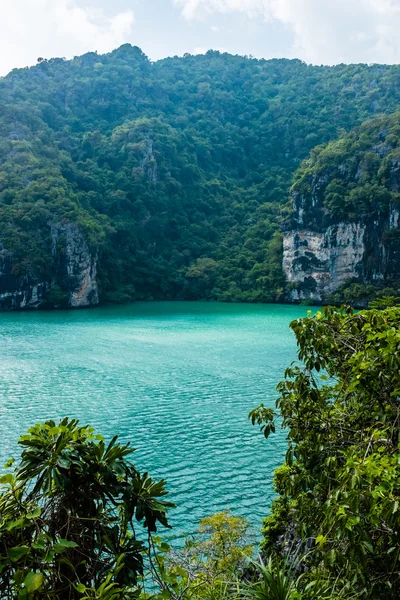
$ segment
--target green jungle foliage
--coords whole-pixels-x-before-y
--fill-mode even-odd
[[[166,510],[174,505],[165,501],[165,481],[155,482],[146,473],[140,474],[128,458],[133,451],[128,445],[120,446],[115,438],[108,444],[89,427],[79,427],[77,421],[65,419],[58,425],[51,421],[33,427],[18,441],[23,449],[20,463],[13,470],[0,478],[2,490],[0,497],[0,596],[2,600],[29,600],[36,599],[57,600],[92,599],[111,600],[136,598],[139,594],[149,547],[147,540],[157,528],[158,522],[167,527]],[[139,523],[145,534],[136,538]]]
[[[376,308],[387,307],[386,300],[391,297],[394,301],[400,291],[400,284],[399,280],[393,279],[392,285],[395,287],[384,287],[387,282],[378,281],[373,284],[362,284],[357,280],[350,279],[333,293],[327,294],[326,299],[330,305],[341,306],[342,304],[351,305],[359,308],[374,307],[375,303],[378,302]],[[385,299],[383,306],[379,305],[379,299]]]
[[[313,317],[294,321],[291,326],[297,338],[302,366],[293,366],[286,371],[286,378],[278,387],[280,394],[277,404],[284,427],[288,429],[289,446],[285,463],[275,472],[275,488],[279,495],[273,504],[271,515],[264,520],[262,551],[279,564],[289,560],[302,574],[299,579],[300,591],[320,590],[312,597],[319,598],[322,589],[339,591],[333,594],[333,598],[398,599],[400,592],[400,307],[391,307],[384,310],[376,309],[354,313],[352,309],[324,309]],[[261,406],[250,414],[254,424],[259,422],[267,438],[274,430],[274,411]]]
[[[233,594],[239,590],[238,580],[249,564],[249,559],[254,552],[254,547],[249,541],[249,523],[242,517],[235,517],[229,512],[222,512],[200,520],[198,532],[188,537],[183,548],[177,549],[161,542],[161,538],[153,538],[157,546],[157,569],[152,572],[154,587],[158,592],[151,597],[155,600],[221,600],[225,598],[232,598]]]
[[[326,145],[322,145],[312,150],[310,157],[303,162],[295,175],[292,190],[292,210],[287,213],[284,229],[308,228],[314,231],[326,231],[329,226],[345,222],[359,223],[364,227],[358,244],[364,244],[364,255],[358,277],[349,279],[333,292],[323,295],[324,303],[339,306],[343,304],[366,308],[370,302],[381,296],[399,295],[400,288],[400,112],[368,120],[358,127]],[[314,267],[323,269],[311,252],[306,253],[292,266],[312,271]],[[302,287],[303,283],[286,286]],[[310,286],[306,279],[305,286]]]
[[[359,221],[361,217],[365,219],[372,215],[388,216],[390,209],[400,211],[400,113],[396,112],[392,115],[369,120],[360,126],[325,146],[321,146],[312,150],[310,158],[304,161],[296,174],[293,187],[293,192],[309,202],[304,204],[305,216],[305,224],[322,227],[327,221]],[[316,193],[326,214],[325,219],[321,219],[321,214],[311,209],[311,192]],[[391,232],[395,237],[399,246],[400,240],[398,228]]]
[[[130,299],[208,299],[248,301],[274,301],[282,298],[284,284],[281,265],[282,245],[279,227],[293,174],[315,145],[326,143],[378,113],[393,113],[400,105],[400,66],[375,65],[310,66],[298,60],[259,60],[211,51],[202,56],[175,57],[152,63],[138,48],[125,45],[107,55],[87,54],[70,61],[60,59],[40,60],[36,68],[15,70],[0,80],[0,245],[14,253],[14,274],[49,280],[54,273],[49,230],[49,223],[76,222],[86,234],[91,248],[99,251],[99,279],[103,299],[122,301]]]

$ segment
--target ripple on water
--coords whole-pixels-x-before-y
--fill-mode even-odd
[[[122,441],[131,441],[135,449],[136,464],[156,477],[166,477],[171,498],[177,505],[171,516],[176,533],[195,530],[199,519],[213,512],[229,509],[236,514],[246,516],[258,529],[270,505],[273,494],[271,483],[273,470],[283,459],[285,448],[284,434],[280,431],[267,442],[248,422],[247,413],[261,402],[273,407],[276,396],[275,388],[285,368],[296,356],[295,340],[288,326],[290,321],[306,314],[305,307],[182,303],[145,303],[86,311],[68,312],[0,314],[0,457],[3,461],[16,451],[16,439],[29,426],[41,420],[69,415],[91,424],[107,437],[118,434]]]

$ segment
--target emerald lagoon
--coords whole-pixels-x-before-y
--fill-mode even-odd
[[[273,407],[276,397],[275,388],[286,368],[296,357],[296,342],[289,326],[290,320],[307,315],[307,307],[279,305],[224,304],[198,302],[145,302],[128,305],[75,311],[0,313],[0,458],[3,462],[16,454],[18,436],[36,422],[70,416],[92,425],[109,439],[116,433],[123,442],[131,441],[136,450],[133,459],[139,468],[147,470],[156,478],[165,478],[171,491],[169,499],[178,504],[171,514],[174,535],[194,531],[200,518],[219,511],[231,509],[235,514],[247,517],[256,532],[273,499],[272,478],[274,468],[282,462],[286,450],[285,434],[280,430],[267,441],[247,419],[249,411],[261,403]]]

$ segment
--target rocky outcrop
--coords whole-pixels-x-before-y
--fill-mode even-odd
[[[63,280],[63,288],[68,290],[70,295],[69,300],[69,306],[72,308],[79,308],[93,306],[99,304],[99,299],[98,288],[96,280],[97,270],[97,256],[92,254],[84,237],[78,227],[74,224],[57,224],[51,226],[52,252],[56,265],[56,270],[59,280]]]
[[[34,308],[38,308],[43,302],[50,285],[44,281],[40,282],[28,275],[18,276],[14,271],[14,267],[11,253],[10,253],[0,246],[0,310],[16,310]]]
[[[283,246],[284,250],[283,267],[289,287],[289,296],[291,300],[296,301],[307,298],[311,298],[321,301],[326,293],[334,291],[348,280],[365,276],[363,262],[366,250],[366,226],[359,223],[339,223],[328,227],[325,231],[319,232],[301,228],[284,233]]]
[[[292,301],[299,301],[309,298],[322,303],[327,296],[351,280],[366,284],[396,280],[400,279],[400,261],[399,210],[391,209],[389,214],[363,218],[362,215],[359,222],[342,222],[331,224],[319,231],[301,226],[284,230],[283,241],[283,268],[287,283],[287,298]]]
[[[76,225],[70,224],[50,224],[51,254],[54,264],[49,271],[54,273],[51,279],[43,278],[29,274],[19,274],[12,253],[0,246],[0,310],[12,310],[35,309],[45,306],[59,305],[51,299],[52,292],[57,288],[61,293],[61,305],[73,308],[80,308],[93,306],[99,304],[99,296],[96,278],[97,256],[90,252],[88,245],[82,233]]]
[[[158,178],[158,174],[157,163],[153,151],[153,147],[154,141],[149,137],[145,141],[146,145],[146,149],[143,158],[141,162],[141,168],[142,172],[147,174],[148,180],[154,185],[156,185]]]
[[[292,215],[285,221],[283,236],[283,268],[287,283],[287,300],[298,301],[309,298],[319,302],[329,301],[329,295],[350,282],[382,288],[398,289],[400,280],[400,141],[398,137],[399,114],[368,122],[325,148],[317,149],[299,170],[292,193]]]

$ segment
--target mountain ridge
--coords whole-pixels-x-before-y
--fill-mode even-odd
[[[90,53],[69,61],[58,59],[43,60],[34,68],[14,70],[0,81],[0,243],[12,262],[13,285],[0,274],[0,287],[10,294],[17,293],[20,280],[27,276],[33,285],[44,282],[42,306],[69,306],[76,281],[60,265],[51,248],[51,228],[59,224],[77,226],[96,262],[99,300],[172,299],[268,302],[284,299],[281,223],[288,211],[287,200],[294,173],[316,145],[324,144],[381,112],[394,112],[400,105],[400,66],[341,65],[333,67],[315,67],[290,59],[258,60],[211,51],[205,55],[168,58],[153,63],[136,47],[126,45],[106,55]],[[65,241],[60,238],[59,252],[66,253]]]

